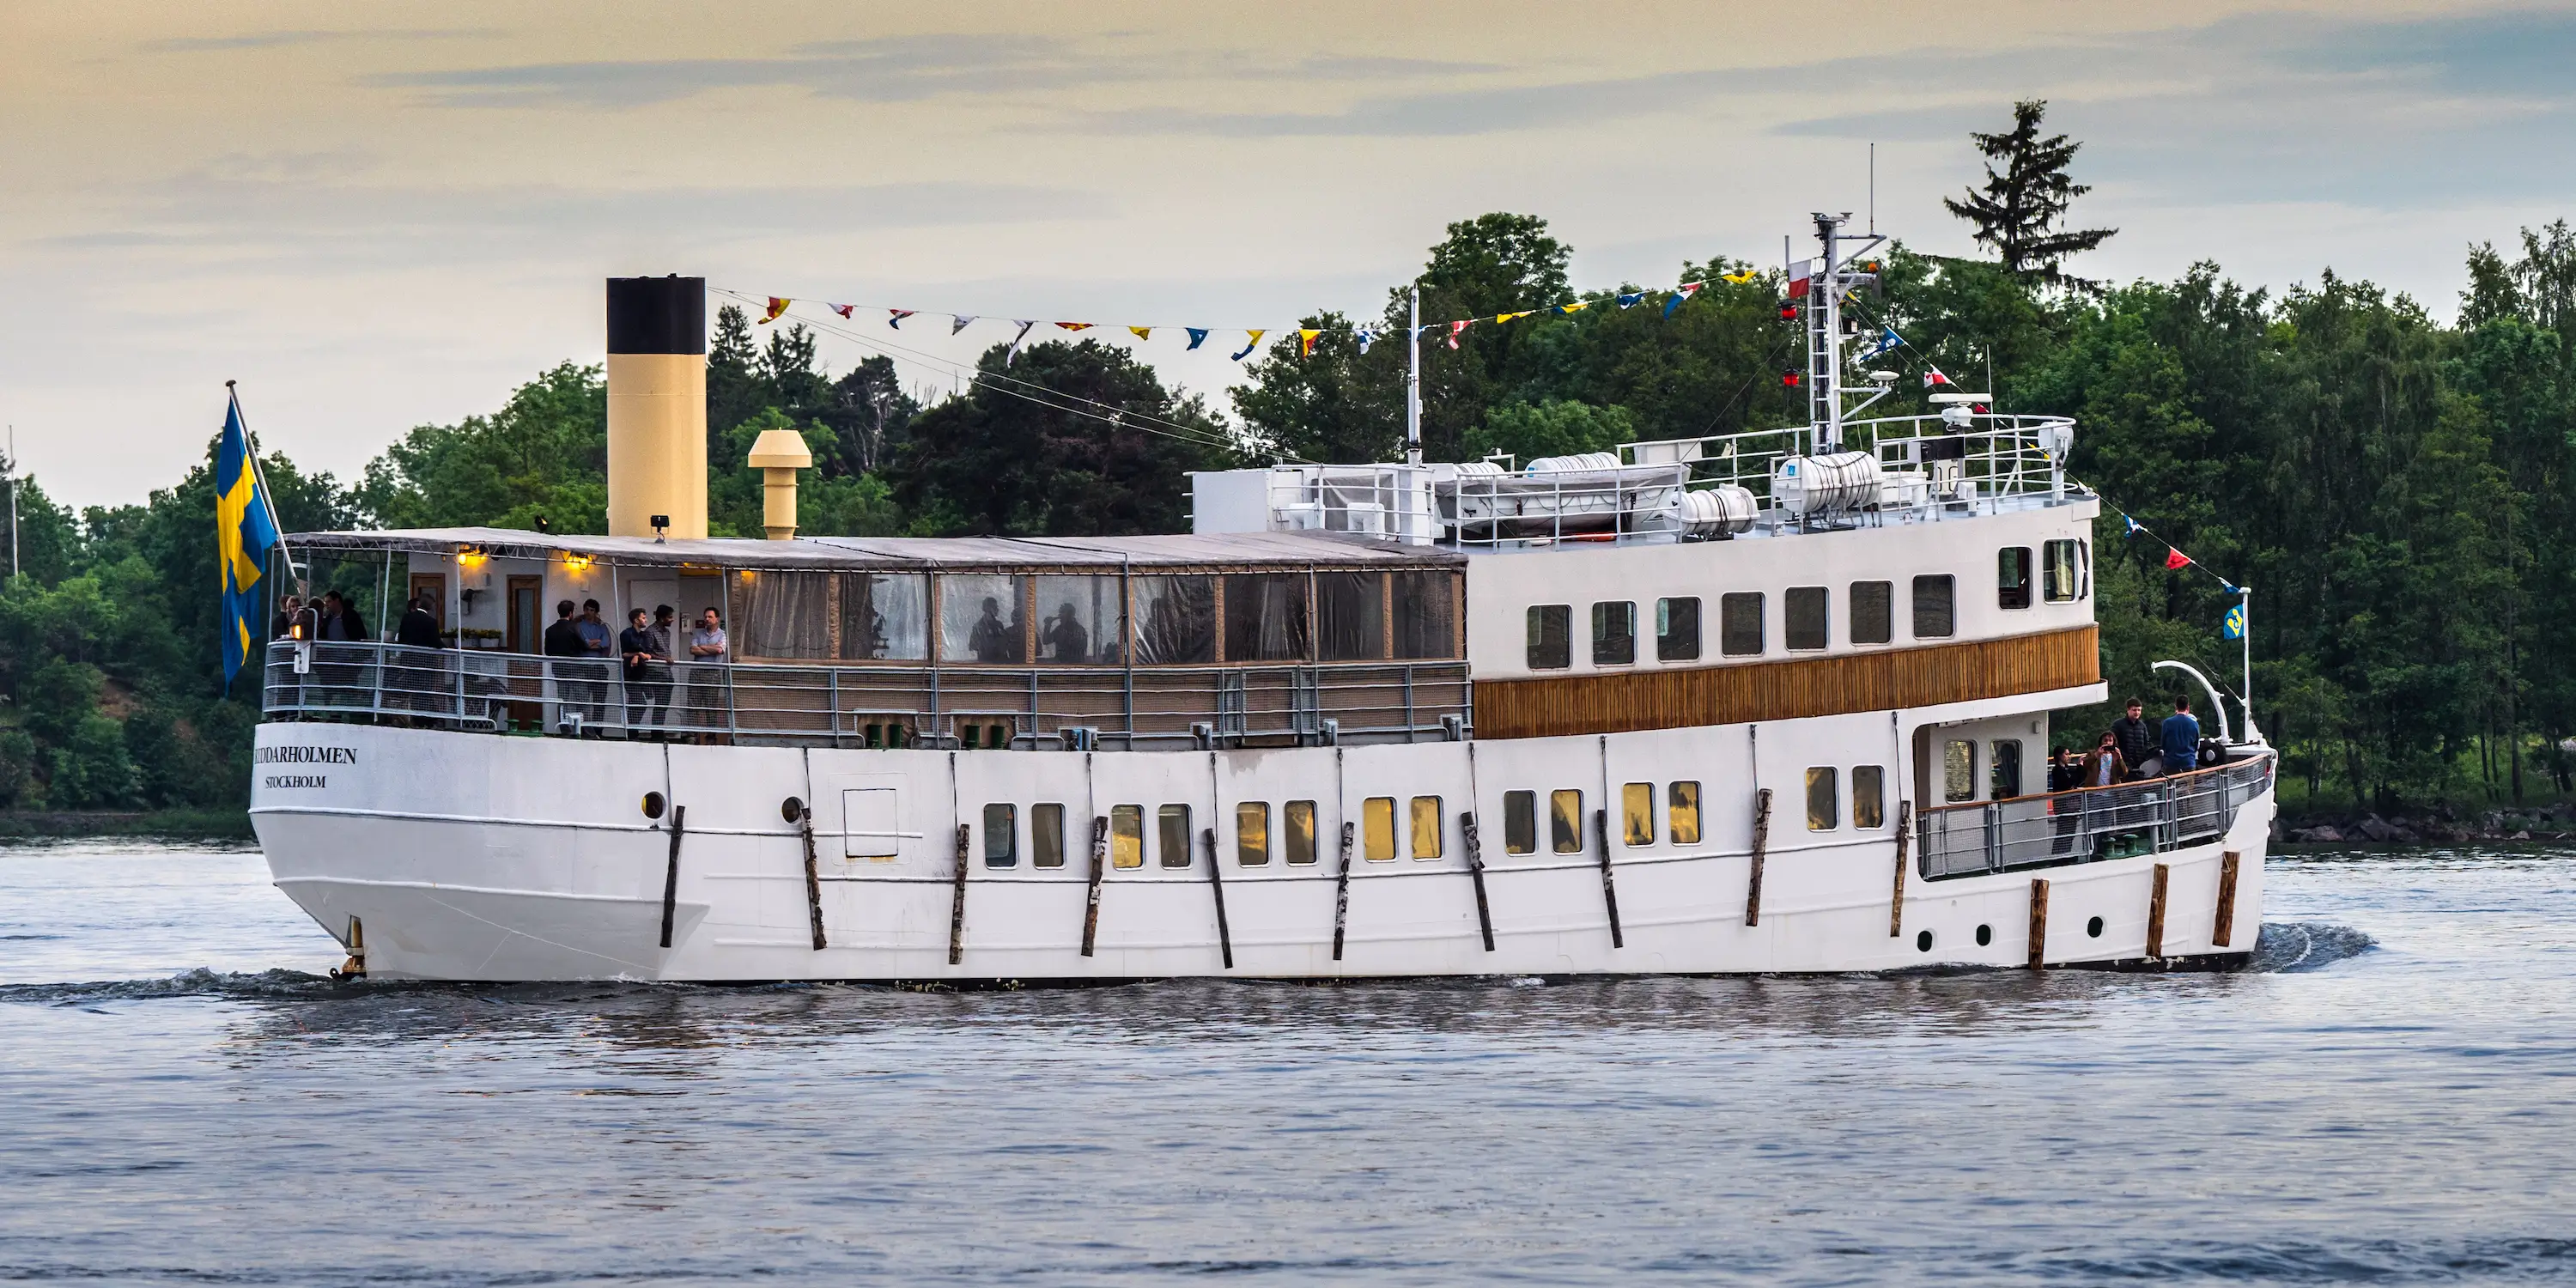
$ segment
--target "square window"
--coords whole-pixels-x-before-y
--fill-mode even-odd
[[[1459,656],[1454,624],[1457,575],[1446,571],[1400,572],[1391,574],[1395,655],[1398,659],[1447,659]]]
[[[1849,585],[1849,610],[1851,642],[1856,645],[1891,643],[1892,637],[1892,581],[1859,581]]]
[[[1950,574],[1917,576],[1912,579],[1912,634],[1917,639],[1950,637],[1955,633],[1954,579]]]
[[[1700,632],[1701,601],[1698,597],[1661,598],[1657,602],[1656,633],[1656,656],[1659,661],[1697,660],[1701,655]]]
[[[1113,805],[1110,818],[1110,852],[1113,867],[1121,869],[1141,868],[1144,860],[1144,813],[1141,805]]]
[[[1807,826],[1809,830],[1833,830],[1839,826],[1838,771],[1832,767],[1813,767],[1806,770],[1806,796]]]
[[[1417,796],[1410,799],[1410,840],[1412,857],[1417,860],[1439,859],[1442,855],[1443,826],[1441,798],[1436,796]]]
[[[1561,854],[1583,852],[1582,793],[1578,790],[1555,790],[1551,795],[1551,838],[1553,851]]]
[[[1962,740],[1945,741],[1943,752],[1944,801],[1953,803],[1976,800],[1976,751],[1974,742]]]
[[[1525,791],[1507,791],[1504,796],[1504,846],[1507,854],[1522,855],[1536,852],[1535,792]]]
[[[2026,609],[2031,606],[2032,552],[2028,547],[2007,547],[1999,550],[1997,568],[1998,607],[2004,609]]]
[[[1852,823],[1855,828],[1875,829],[1885,825],[1884,802],[1884,766],[1856,766],[1852,770]]]
[[[1721,596],[1721,651],[1729,656],[1759,655],[1764,650],[1764,596],[1758,592],[1735,592]]]
[[[1190,825],[1190,807],[1182,804],[1167,804],[1159,807],[1157,819],[1159,861],[1163,868],[1190,868],[1193,864],[1193,841]]]
[[[2079,598],[2081,591],[2079,541],[2072,539],[2060,539],[2044,542],[2042,568],[2043,598],[2050,603],[2071,602]]]
[[[1629,783],[1622,786],[1622,809],[1625,844],[1632,847],[1653,845],[1655,838],[1654,801],[1655,792],[1652,783]]]
[[[992,803],[984,806],[982,819],[984,860],[988,868],[1008,868],[1016,866],[1016,806],[1006,803]]]
[[[1031,822],[1032,866],[1043,868],[1056,868],[1064,866],[1064,806],[1059,803],[1043,803],[1032,806]]]
[[[1309,656],[1308,576],[1295,573],[1228,574],[1223,580],[1223,645],[1226,662],[1301,661]]]
[[[1236,807],[1238,842],[1238,865],[1242,867],[1267,866],[1270,856],[1270,805],[1266,802],[1240,802]]]
[[[1631,665],[1636,659],[1635,606],[1633,602],[1595,602],[1591,609],[1592,643],[1592,660],[1595,665]]]
[[[1676,845],[1696,845],[1701,841],[1700,818],[1700,784],[1695,781],[1676,781],[1669,784],[1667,794],[1667,824],[1670,841]]]
[[[1290,865],[1311,865],[1317,862],[1316,808],[1314,801],[1289,801],[1284,808],[1284,862]]]
[[[1319,653],[1323,661],[1383,660],[1387,651],[1385,575],[1380,573],[1322,572],[1315,576]]]
[[[1828,589],[1824,587],[1791,587],[1784,595],[1786,648],[1793,651],[1821,651],[1829,646]]]
[[[1369,861],[1390,861],[1396,857],[1395,800],[1391,797],[1373,797],[1364,799],[1362,823],[1364,858]]]
[[[1570,605],[1536,605],[1527,610],[1527,665],[1531,670],[1570,668]]]

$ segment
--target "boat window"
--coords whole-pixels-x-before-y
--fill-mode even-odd
[[[1998,607],[2004,609],[2026,609],[2031,606],[2032,552],[2028,547],[2006,547],[1998,551],[1997,573]]]
[[[1406,660],[1446,660],[1458,656],[1455,604],[1458,577],[1446,571],[1397,572],[1390,575],[1393,610],[1394,656]]]
[[[842,660],[925,660],[928,655],[928,577],[917,574],[883,574],[855,573],[840,575],[838,655]]]
[[[1591,606],[1592,660],[1595,665],[1621,665],[1634,663],[1636,656],[1635,607],[1633,602],[1596,602]]]
[[[1284,808],[1284,861],[1291,865],[1313,865],[1317,860],[1316,829],[1316,807],[1314,801],[1289,801]]]
[[[1696,781],[1676,781],[1669,784],[1667,791],[1667,821],[1669,840],[1676,845],[1696,845],[1701,841],[1700,820],[1700,784]]]
[[[1142,807],[1138,805],[1113,805],[1110,818],[1110,849],[1112,866],[1126,870],[1143,866],[1144,828]]]
[[[1270,855],[1270,808],[1267,802],[1240,802],[1236,807],[1238,866],[1244,867],[1267,866]]]
[[[1506,853],[1516,855],[1535,853],[1536,847],[1535,795],[1534,791],[1507,791],[1504,796],[1504,844]]]
[[[1784,596],[1786,648],[1793,651],[1818,651],[1827,648],[1829,643],[1829,593],[1827,587],[1789,587]]]
[[[1975,743],[1963,740],[1945,741],[1943,753],[1944,800],[1953,803],[1970,801],[1976,798],[1976,764]]]
[[[1527,609],[1527,664],[1530,669],[1561,669],[1570,667],[1570,605],[1536,605]]]
[[[2043,548],[2043,597],[2048,602],[2071,602],[2080,597],[2078,542],[2072,538],[2045,541]]]
[[[1849,585],[1849,617],[1851,642],[1856,645],[1889,643],[1892,639],[1892,581],[1858,581]]]
[[[1386,657],[1385,577],[1382,573],[1328,572],[1315,574],[1320,659],[1326,661],[1368,661]]]
[[[1949,638],[1955,632],[1954,579],[1950,574],[1938,575],[1918,575],[1912,579],[1912,633],[1915,638]]]
[[[1015,805],[1005,803],[990,803],[983,807],[984,861],[989,868],[1007,868],[1017,866]]]
[[[1396,858],[1395,801],[1393,797],[1372,797],[1364,799],[1362,824],[1364,856],[1367,861],[1388,861]]]
[[[1700,599],[1696,597],[1658,599],[1656,614],[1656,654],[1659,661],[1697,660],[1700,656]]]
[[[1560,789],[1551,793],[1551,815],[1550,822],[1552,847],[1555,853],[1580,853],[1583,849],[1582,794],[1580,790]]]
[[[1442,800],[1437,796],[1417,796],[1410,799],[1410,846],[1412,857],[1418,861],[1442,858],[1443,835]]]
[[[1037,662],[1049,664],[1118,664],[1123,661],[1122,640],[1124,616],[1121,606],[1121,578],[1114,576],[1041,575],[1033,578],[1037,611]]]
[[[949,662],[1022,665],[1027,662],[1025,607],[1026,578],[1017,575],[958,574],[939,577],[940,658]]]
[[[1650,783],[1629,783],[1622,786],[1622,809],[1625,844],[1632,847],[1652,845],[1655,839],[1654,804],[1654,786]]]
[[[1851,771],[1852,823],[1855,828],[1874,829],[1884,826],[1884,766],[1855,766]]]
[[[1205,664],[1215,661],[1215,578],[1203,575],[1143,576],[1133,578],[1136,660],[1142,664]]]
[[[2000,800],[2017,797],[2022,794],[2021,759],[2021,744],[2019,740],[1995,740],[1989,744],[1990,768],[1990,798]]]
[[[1184,804],[1166,804],[1159,807],[1157,818],[1159,864],[1165,868],[1189,868],[1193,862],[1193,840],[1190,824],[1190,807]]]
[[[1230,574],[1224,578],[1224,658],[1231,662],[1272,661],[1302,661],[1308,656],[1307,576],[1301,573]]]
[[[1805,772],[1807,826],[1809,830],[1832,830],[1839,827],[1838,771],[1832,767],[1811,767]]]
[[[745,570],[732,574],[732,598],[736,607],[731,640],[736,658],[825,659],[833,658],[831,600],[833,574]]]
[[[1059,803],[1042,803],[1031,806],[1031,850],[1033,867],[1056,868],[1064,866],[1064,806]]]
[[[1764,649],[1764,596],[1758,592],[1738,592],[1723,595],[1721,599],[1721,650],[1726,656],[1759,655]]]

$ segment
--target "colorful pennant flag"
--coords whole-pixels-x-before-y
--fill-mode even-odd
[[[900,323],[903,319],[915,315],[916,310],[898,309],[889,309],[890,316],[889,321],[890,328],[899,329]]]
[[[952,315],[952,336],[958,334],[977,318],[973,315]]]
[[[846,320],[854,320],[855,305],[827,304],[828,308],[842,317]]]
[[[1905,341],[1891,328],[1885,328],[1881,339],[1871,348],[1860,356],[1863,361],[1874,359],[1903,345]]]
[[[1644,299],[1644,292],[1622,293],[1616,296],[1615,303],[1623,310],[1631,308]]]
[[[1058,322],[1054,325],[1070,332],[1075,332],[1092,327],[1095,324],[1084,322]]]
[[[2169,548],[2168,554],[2163,565],[2169,570],[2180,569],[2193,563],[2192,559],[2175,548]]]
[[[1212,332],[1209,328],[1190,328],[1183,328],[1191,338],[1186,350],[1196,350]]]
[[[1377,330],[1364,326],[1357,329],[1356,334],[1357,347],[1360,354],[1365,355],[1378,336]]]
[[[789,298],[768,297],[768,308],[760,323],[764,325],[773,322],[786,311],[792,302]]]
[[[1322,334],[1321,329],[1300,329],[1298,333],[1300,340],[1300,358],[1306,358],[1312,356],[1317,338]]]
[[[1684,283],[1669,297],[1662,316],[1668,320],[1681,305],[1689,300],[1705,284],[1700,282]]]
[[[1149,326],[1129,326],[1127,329],[1141,340],[1149,341],[1153,328]]]
[[[1815,262],[1812,258],[1790,264],[1786,270],[1787,283],[1787,294],[1792,297],[1802,297],[1810,292]]]
[[[2245,607],[2241,602],[2227,608],[2222,620],[2222,638],[2231,641],[2243,639],[2245,633],[2246,619]]]
[[[2142,526],[2129,516],[2122,514],[2121,519],[2125,526],[2125,537],[2133,537],[2143,530]]]
[[[1449,324],[1449,333],[1446,346],[1454,350],[1459,348],[1459,341],[1464,331],[1473,324],[1473,319],[1453,322]]]
[[[1018,330],[1006,353],[1005,364],[1007,368],[1025,344],[1028,334],[1035,324],[1035,320],[1018,320]]]
[[[1529,311],[1503,313],[1496,315],[1493,321],[1498,324],[1507,323],[1518,318],[1531,315]]]
[[[1231,360],[1240,361],[1253,352],[1266,332],[1258,329],[1247,331],[1248,342],[1244,349],[1231,355]]]
[[[1589,301],[1579,301],[1554,306],[1548,311],[1555,315],[1563,316],[1584,310],[1589,307]]]
[[[1923,385],[1926,390],[1942,387],[1952,386],[1952,382],[1947,376],[1936,369],[1927,369],[1923,377]]]
[[[1732,284],[1743,284],[1753,281],[1758,277],[1758,272],[1751,270],[1736,273],[1721,274],[1722,280]]]

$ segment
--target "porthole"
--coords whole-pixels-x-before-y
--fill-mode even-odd
[[[1976,942],[1979,947],[1990,946],[1992,939],[1992,930],[1990,925],[1981,924],[1976,928],[1975,937]]]
[[[2087,933],[2089,937],[2098,938],[2103,934],[2105,927],[2104,919],[2099,916],[2094,916],[2087,922]]]
[[[1919,932],[1916,940],[1918,951],[1929,953],[1933,944],[1933,934],[1929,929]]]
[[[782,817],[789,823],[797,823],[803,818],[804,804],[798,797],[790,796],[783,800],[781,808]]]
[[[642,799],[641,808],[644,816],[650,819],[658,819],[663,815],[666,803],[663,794],[658,792],[646,792]]]

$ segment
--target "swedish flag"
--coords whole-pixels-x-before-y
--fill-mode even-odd
[[[215,461],[216,520],[221,591],[220,628],[223,635],[223,669],[227,687],[265,639],[264,579],[269,551],[281,541],[252,454],[236,396],[232,397]]]

